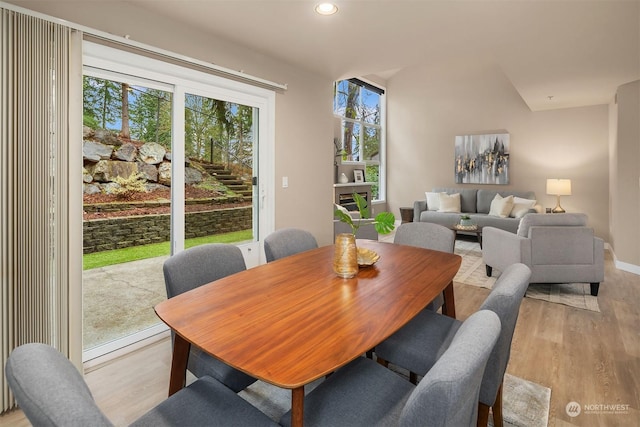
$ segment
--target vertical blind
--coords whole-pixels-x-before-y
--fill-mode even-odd
[[[67,196],[69,187],[69,81],[70,47],[73,30],[66,27],[13,11],[0,8],[0,157],[0,333],[0,362],[3,367],[12,349],[21,344],[34,341],[48,343],[69,356],[69,205]],[[15,406],[15,402],[8,388],[3,368],[0,396],[3,412]]]

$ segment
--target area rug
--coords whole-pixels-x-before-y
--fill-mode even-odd
[[[597,297],[590,295],[590,283],[568,283],[566,284],[530,284],[526,293],[526,297],[565,305],[591,311],[600,312]],[[501,272],[494,269],[491,277],[487,277],[480,247],[476,242],[460,240],[456,242],[455,253],[462,256],[462,264],[455,278],[454,282],[491,289]]]
[[[503,388],[503,416],[505,425],[513,427],[546,427],[548,422],[551,390],[545,387],[511,375],[506,374]],[[276,422],[291,408],[291,392],[286,389],[279,388],[261,381],[257,381],[246,389],[240,392],[239,395],[266,414]],[[304,387],[307,394],[324,380],[320,379]],[[406,377],[399,368],[393,370]],[[490,415],[488,424],[493,425]]]

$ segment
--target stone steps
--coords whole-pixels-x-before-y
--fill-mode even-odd
[[[202,167],[212,176],[230,190],[238,194],[242,195],[245,201],[252,201],[252,188],[251,184],[245,182],[235,175],[234,175],[222,165],[214,164],[203,164]]]

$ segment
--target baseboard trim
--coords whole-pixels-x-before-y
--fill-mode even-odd
[[[614,264],[617,269],[628,272],[633,274],[640,275],[640,266],[624,262],[618,260],[615,253],[611,247],[611,246],[607,244],[608,249],[611,253],[613,258]]]
[[[145,333],[129,336],[119,341],[119,345],[113,346],[113,344],[104,346],[83,352],[83,366],[85,373],[89,372],[122,356],[152,344],[170,337],[170,331],[165,324],[160,324]]]

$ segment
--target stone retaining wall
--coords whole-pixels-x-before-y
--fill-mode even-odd
[[[164,214],[90,220],[83,222],[83,236],[84,254],[161,242],[170,241],[170,215]],[[252,206],[233,208],[202,212],[187,213],[185,217],[185,237],[189,238],[206,236],[250,229],[252,228]]]

